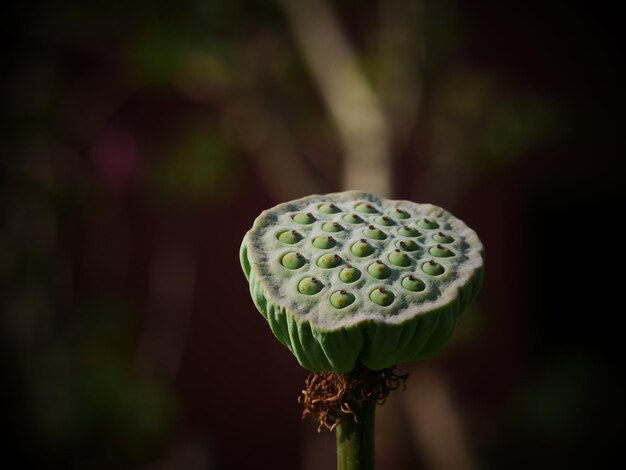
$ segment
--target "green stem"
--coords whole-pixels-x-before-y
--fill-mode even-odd
[[[343,422],[336,427],[337,455],[337,470],[374,470],[374,430],[376,401],[367,401],[362,404],[360,408],[356,411],[357,422],[350,416]]]

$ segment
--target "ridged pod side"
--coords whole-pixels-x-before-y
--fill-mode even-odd
[[[285,306],[268,301],[269,296],[251,268],[247,255],[245,239],[240,251],[240,259],[243,270],[249,282],[251,295],[255,305],[267,321],[273,333],[294,355],[303,368],[314,371],[350,372],[359,361],[371,370],[380,370],[400,363],[424,359],[433,356],[443,347],[452,334],[458,316],[480,289],[484,269],[477,270],[451,301],[427,313],[420,313],[401,323],[395,324],[369,320],[356,322],[349,326],[325,330],[312,327],[310,323],[304,319],[299,319]]]

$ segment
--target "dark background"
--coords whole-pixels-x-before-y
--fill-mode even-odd
[[[252,304],[238,260],[239,241],[262,209],[309,193],[341,190],[344,148],[323,97],[307,65],[281,2],[181,2],[33,2],[14,4],[2,13],[2,157],[0,171],[0,275],[2,279],[1,394],[3,463],[13,468],[165,469],[320,468],[332,461],[333,437],[315,435],[313,422],[301,421],[296,398],[307,374],[276,340]],[[401,412],[421,397],[419,378],[434,376],[443,385],[473,468],[591,468],[619,455],[623,425],[621,265],[624,169],[622,23],[614,5],[582,2],[413,1],[371,2],[344,0],[329,3],[365,76],[389,115],[393,197],[442,205],[467,222],[481,237],[487,253],[485,284],[474,305],[466,312],[448,349],[429,363],[402,367],[412,373],[407,393],[388,409],[399,410],[399,426],[381,430],[380,468],[459,468],[429,458],[435,452],[420,441],[413,414]],[[411,78],[406,89],[389,87],[387,58]],[[378,47],[384,32],[401,32],[386,51]]]

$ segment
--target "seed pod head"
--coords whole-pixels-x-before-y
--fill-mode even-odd
[[[302,366],[310,370],[348,372],[359,362],[371,369],[378,370],[400,363],[430,357],[440,349],[451,335],[458,315],[478,292],[483,276],[483,247],[476,234],[461,221],[439,207],[405,201],[390,201],[368,193],[349,191],[340,193],[310,196],[278,205],[262,213],[244,237],[240,254],[242,267],[249,282],[253,301],[280,341],[291,350]]]

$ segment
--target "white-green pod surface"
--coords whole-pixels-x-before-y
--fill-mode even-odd
[[[275,335],[296,357],[302,366],[313,371],[350,372],[358,361],[372,370],[387,368],[399,363],[427,358],[439,351],[452,334],[458,316],[477,293],[482,283],[484,252],[476,233],[444,209],[434,205],[388,200],[366,192],[348,191],[323,195],[313,195],[278,205],[261,213],[243,239],[240,254],[242,267],[249,282],[252,299]]]

